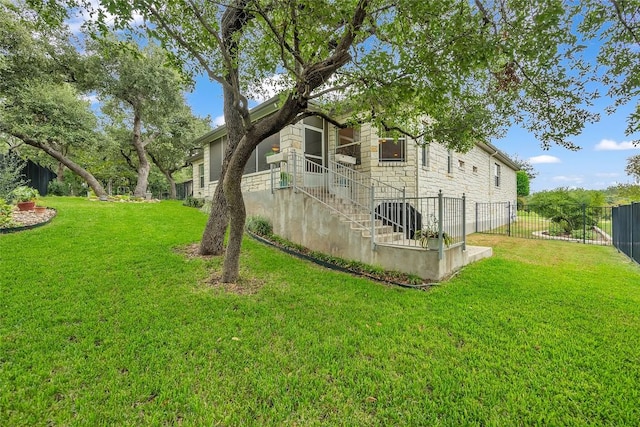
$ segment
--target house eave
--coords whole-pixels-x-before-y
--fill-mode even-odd
[[[255,121],[274,113],[279,109],[279,96],[275,96],[270,99],[262,103],[250,110],[250,117],[251,121]],[[226,125],[223,124],[202,136],[194,140],[194,145],[203,146],[227,134]]]
[[[490,143],[486,142],[478,142],[475,144],[488,153],[493,155],[499,160],[510,168],[517,172],[521,168],[503,152],[496,147]]]

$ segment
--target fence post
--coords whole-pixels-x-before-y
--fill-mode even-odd
[[[586,204],[584,203],[582,204],[583,230],[583,244],[586,244]]]
[[[478,233],[479,231],[478,223],[479,221],[479,217],[478,219],[479,214],[478,213],[479,209],[478,204],[479,206],[479,202],[476,202],[475,211],[475,232]]]
[[[509,200],[507,203],[507,236],[511,237],[511,203]]]
[[[373,184],[371,187],[370,198],[371,220],[371,247],[372,251],[375,250],[375,188]]]
[[[466,196],[463,192],[462,199],[462,226],[463,246],[463,251],[466,251]]]
[[[444,210],[443,203],[443,194],[440,188],[438,195],[438,247],[439,259],[442,260],[444,251],[443,246],[443,214]]]

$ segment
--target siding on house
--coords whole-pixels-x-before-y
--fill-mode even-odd
[[[388,162],[379,160],[379,139],[377,130],[367,123],[359,126],[361,162],[353,168],[371,178],[379,180],[400,189],[404,188],[408,197],[436,196],[440,189],[446,197],[461,197],[464,192],[467,198],[467,223],[475,216],[475,202],[516,202],[516,166],[502,153],[489,144],[479,143],[466,153],[451,152],[451,172],[448,171],[449,151],[445,146],[435,143],[428,144],[426,166],[422,165],[422,148],[409,138],[406,142],[405,161]],[[201,188],[198,173],[199,163],[193,162],[194,195],[211,199],[218,181],[211,174],[211,150],[220,150],[219,139],[223,132],[215,131],[216,140],[204,143],[204,156],[200,161],[204,163],[205,175],[205,187]],[[286,127],[280,133],[280,152],[287,153],[294,151],[302,155],[303,143],[303,123],[298,123]],[[243,191],[258,191],[271,189],[271,175],[269,170],[247,174],[243,178],[242,185]],[[333,160],[336,151],[337,129],[331,125],[325,126],[325,159]],[[496,163],[501,168],[500,185],[496,186],[494,170]],[[279,169],[275,179],[279,180]]]

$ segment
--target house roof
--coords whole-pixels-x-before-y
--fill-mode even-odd
[[[520,170],[520,167],[512,160],[511,160],[507,154],[500,150],[490,143],[481,142],[477,142],[476,145],[483,149],[485,151],[494,156],[503,163],[512,169],[516,171]]]
[[[277,95],[258,105],[250,110],[251,121],[260,119],[269,115],[277,111],[279,107],[279,103],[280,97]],[[521,168],[503,152],[488,142],[477,142],[476,145],[495,157],[510,168],[517,171]],[[207,144],[227,134],[225,123],[216,128],[196,139],[194,143],[198,145],[202,145]],[[194,156],[189,159],[190,163],[203,157],[203,153]]]
[[[250,117],[252,121],[260,119],[277,111],[279,107],[278,103],[279,99],[279,96],[275,96],[262,103],[250,110]],[[226,125],[222,124],[216,128],[200,137],[195,140],[193,144],[203,145],[211,142],[227,134]]]

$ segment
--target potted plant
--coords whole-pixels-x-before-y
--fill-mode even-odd
[[[439,250],[439,245],[438,241],[440,236],[438,229],[438,223],[434,215],[431,220],[427,222],[426,226],[421,229],[416,231],[415,235],[415,239],[419,241],[422,247],[434,250]],[[443,243],[448,247],[453,243],[453,238],[447,233],[443,231],[442,236]]]
[[[35,201],[39,195],[39,193],[37,189],[26,186],[20,186],[12,190],[11,194],[12,198],[16,203],[20,211],[24,211],[33,210],[35,206]]]
[[[292,176],[290,173],[284,172],[280,172],[280,188],[284,188],[289,187],[291,182],[292,182]]]

